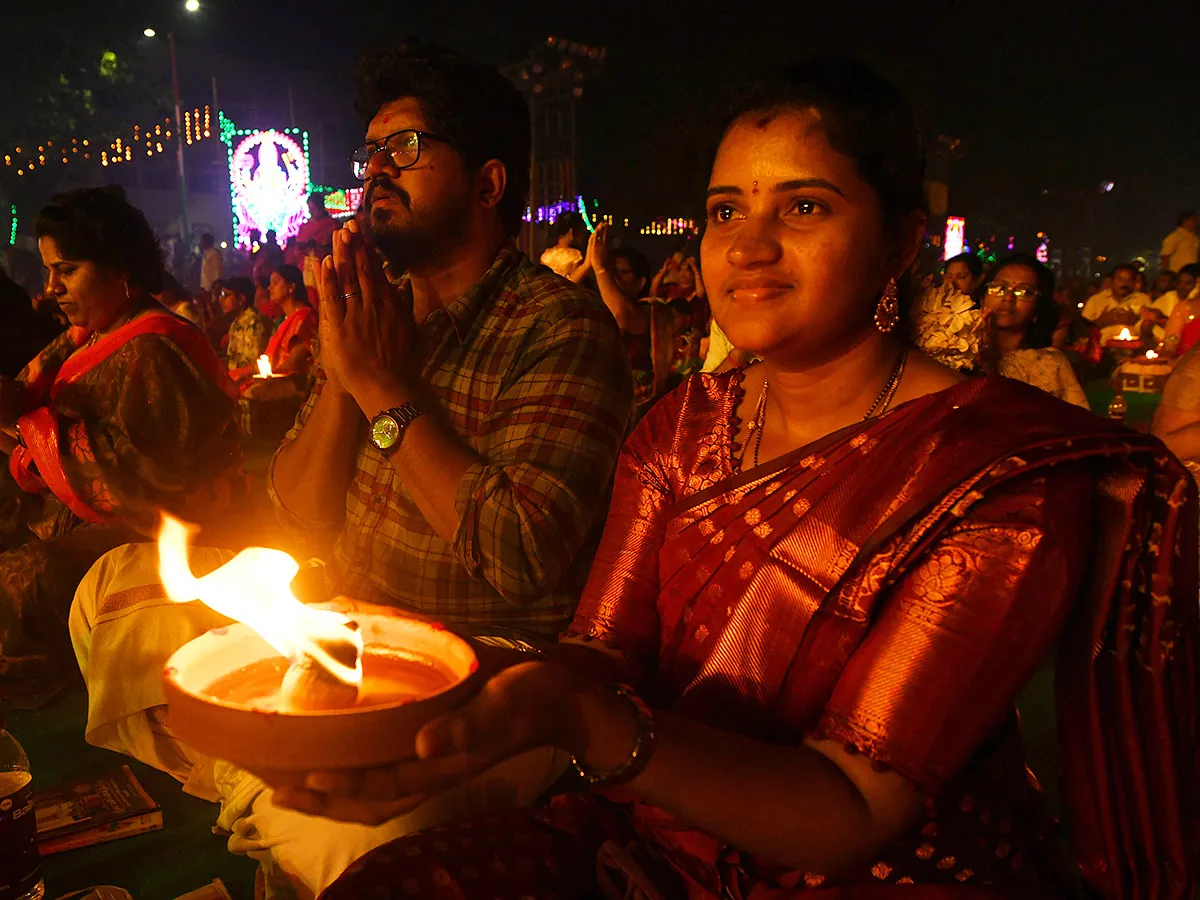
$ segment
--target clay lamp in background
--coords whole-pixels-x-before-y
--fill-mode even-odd
[[[1108,345],[1115,347],[1131,347],[1141,344],[1141,339],[1133,334],[1127,326],[1123,326],[1118,334],[1114,337],[1109,339]]]
[[[300,603],[290,586],[300,566],[278,549],[248,548],[208,575],[196,579],[188,564],[189,529],[184,524],[165,516],[159,539],[160,575],[170,600],[181,603],[199,600],[235,623],[212,630],[178,649],[168,661],[163,673],[170,728],[188,746],[208,757],[227,760],[261,776],[271,785],[296,783],[307,771],[380,766],[414,755],[416,734],[428,720],[465,702],[476,689],[478,663],[469,643],[436,624],[405,617],[379,607],[337,609]]]
[[[264,353],[256,361],[258,371],[253,377],[256,379],[263,379],[282,378],[287,376],[273,372],[272,366],[268,355]]]

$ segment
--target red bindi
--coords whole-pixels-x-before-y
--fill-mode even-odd
[[[752,195],[757,196],[759,192],[758,187],[758,181],[754,181],[752,187]]]

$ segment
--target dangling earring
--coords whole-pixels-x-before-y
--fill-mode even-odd
[[[128,281],[127,280],[124,284],[125,295],[127,300],[131,300],[131,294]]]
[[[877,305],[874,317],[875,325],[880,332],[886,334],[894,330],[899,320],[898,291],[895,278],[889,280]]]

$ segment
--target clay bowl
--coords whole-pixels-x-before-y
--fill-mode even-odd
[[[412,756],[416,734],[428,720],[465,703],[478,687],[478,661],[468,642],[436,625],[400,616],[351,612],[347,615],[359,624],[367,648],[395,649],[418,658],[436,659],[458,679],[440,691],[418,698],[370,707],[322,711],[284,712],[254,709],[214,699],[206,689],[218,679],[263,659],[279,658],[279,654],[248,626],[237,624],[215,629],[185,644],[170,657],[163,673],[170,727],[185,744],[208,757],[225,760],[254,773],[274,786],[299,782],[305,772],[382,766]]]

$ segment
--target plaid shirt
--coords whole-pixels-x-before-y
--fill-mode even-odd
[[[426,521],[392,464],[362,435],[355,473],[347,493],[343,523],[303,521],[283,507],[271,481],[271,494],[282,523],[299,539],[338,534],[330,572],[332,589],[356,599],[410,609],[450,624],[493,624],[548,635],[557,634],[571,618],[603,526],[616,458],[628,425],[632,403],[631,377],[618,328],[599,298],[531,263],[511,244],[504,247],[482,279],[454,303],[431,314],[419,328],[416,346],[425,396],[437,405],[436,413],[483,459],[464,474],[455,503],[462,520],[451,544],[444,541]],[[283,446],[295,439],[317,401],[325,383],[323,372]]]

